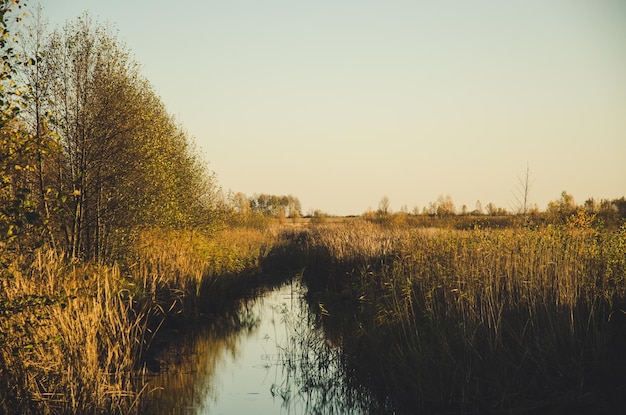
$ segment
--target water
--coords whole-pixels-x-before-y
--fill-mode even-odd
[[[303,298],[304,288],[295,280],[280,288],[264,294],[258,298],[243,304],[237,312],[229,313],[175,341],[162,356],[162,370],[149,378],[148,412],[158,414],[272,414],[365,414],[363,392],[348,386],[342,363],[341,349],[327,340]]]

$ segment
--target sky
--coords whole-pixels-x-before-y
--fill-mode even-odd
[[[565,190],[581,204],[590,197],[612,199],[626,196],[626,4],[623,0],[399,1],[346,0],[342,1],[214,0],[41,0],[52,28],[87,12],[96,20],[114,27],[167,107],[193,138],[224,191],[297,196],[305,213],[318,209],[333,215],[361,214],[370,209],[376,210],[383,195],[388,198],[392,210],[423,208],[443,194],[451,196],[458,210],[465,204],[471,211],[478,201],[512,210],[518,206],[518,195],[528,167],[530,174],[529,202],[543,210]]]

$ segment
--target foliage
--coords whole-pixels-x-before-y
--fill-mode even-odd
[[[0,413],[128,413],[136,411],[142,385],[135,376],[145,350],[164,315],[178,311],[195,310],[199,298],[219,275],[242,276],[257,271],[269,236],[246,235],[247,245],[235,249],[240,240],[221,234],[225,248],[204,251],[196,246],[177,258],[171,254],[186,247],[183,229],[194,227],[204,233],[190,236],[196,242],[207,239],[217,222],[215,178],[206,168],[187,133],[174,121],[127,51],[104,26],[94,23],[86,14],[49,34],[39,16],[20,34],[20,60],[10,33],[13,7],[22,5],[16,0],[0,2],[2,70],[0,74]],[[159,236],[179,244],[152,248],[168,250],[169,256],[139,249],[148,229],[161,229]],[[151,260],[165,258],[167,266]]]
[[[551,201],[548,205],[546,213],[550,218],[552,222],[557,223],[564,223],[570,215],[574,214],[576,210],[576,205],[573,196],[569,194],[565,191],[563,191],[560,198],[555,201]]]
[[[548,224],[562,226],[566,225],[580,216],[580,212],[584,211],[590,219],[589,225],[595,228],[603,228],[618,229],[626,219],[626,201],[624,197],[612,200],[606,199],[597,202],[593,199],[589,199],[582,205],[577,205],[572,196],[564,191],[560,198],[549,203],[546,211],[542,212],[535,206],[515,214],[511,214],[504,209],[496,206],[492,203],[488,203],[484,212],[480,201],[474,211],[457,214],[450,196],[441,196],[420,214],[417,208],[410,214],[405,211],[383,214],[381,208],[375,212],[369,211],[364,213],[360,218],[389,227],[431,227],[460,229],[538,227]]]
[[[225,293],[238,293],[258,279],[266,264],[290,264],[291,259],[306,256],[312,269],[322,269],[340,277],[335,281],[309,281],[322,287],[337,284],[339,294],[357,300],[353,314],[361,320],[359,340],[383,336],[391,341],[389,369],[409,369],[419,396],[448,397],[474,406],[473,394],[504,407],[524,399],[532,392],[514,379],[498,377],[521,369],[538,386],[558,372],[583,385],[589,371],[592,377],[623,362],[608,355],[622,347],[618,321],[624,300],[625,228],[617,229],[626,215],[625,198],[577,206],[566,192],[529,226],[519,227],[513,216],[489,203],[487,217],[468,215],[458,217],[450,196],[441,196],[426,215],[391,214],[388,198],[381,201],[380,214],[344,227],[329,224],[328,215],[315,210],[310,231],[296,234],[292,246],[280,241],[268,218],[301,217],[300,200],[291,196],[237,194],[230,200],[220,202],[214,176],[207,170],[188,133],[177,124],[125,48],[111,31],[84,15],[49,34],[41,21],[33,22],[20,59],[16,51],[10,23],[21,18],[10,14],[23,5],[17,0],[0,1],[0,408],[5,412],[126,413],[136,411],[142,383],[133,376],[163,319],[173,315],[196,316]],[[416,226],[450,228],[438,231],[409,229]],[[438,371],[434,381],[421,376]],[[239,226],[233,229],[218,228],[223,223]],[[559,226],[541,228],[543,220]],[[482,393],[495,383],[497,392]],[[567,394],[569,383],[558,391]]]
[[[30,230],[35,231],[42,223],[42,219],[31,196],[31,189],[28,185],[28,181],[35,169],[37,157],[45,151],[50,151],[49,143],[37,139],[23,130],[17,120],[13,120],[0,129],[0,178],[0,242],[5,248],[9,246],[24,246]],[[32,245],[26,242],[26,246]]]
[[[455,206],[452,199],[450,195],[445,195],[447,196],[440,195],[437,200],[435,210],[436,215],[440,217],[450,216],[455,214],[456,210]]]
[[[311,216],[311,223],[314,224],[322,224],[327,222],[328,220],[328,214],[325,213],[318,209],[313,212]]]
[[[13,209],[4,208],[4,231],[14,233],[25,222],[19,216],[38,219],[46,230],[35,235],[71,257],[110,261],[123,255],[138,233],[138,227],[149,225],[164,227],[211,227],[215,221],[215,178],[206,169],[189,136],[168,113],[148,82],[140,76],[138,64],[131,59],[130,54],[107,29],[85,15],[48,34],[41,20],[35,20],[24,35],[23,52],[30,64],[15,67],[28,92],[23,96],[20,116],[2,124],[3,156],[0,161],[3,174],[2,202]]]
[[[301,204],[297,197],[290,195],[282,195],[284,196],[264,194],[262,193],[249,198],[249,206],[252,211],[262,213],[268,216],[277,217],[282,214],[284,216],[297,217],[301,216]]]
[[[13,246],[29,227],[35,225],[39,222],[39,218],[29,199],[30,190],[25,186],[24,178],[34,165],[34,157],[38,150],[40,144],[24,131],[17,117],[24,105],[23,91],[15,80],[15,67],[20,64],[18,55],[15,49],[15,40],[11,34],[11,22],[18,21],[22,18],[14,16],[15,7],[22,8],[18,0],[7,1],[3,0],[0,4],[0,79],[0,252],[9,247]]]

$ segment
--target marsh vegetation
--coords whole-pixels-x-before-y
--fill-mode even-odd
[[[305,217],[295,196],[224,194],[194,148],[193,141],[169,113],[129,53],[110,31],[86,15],[49,32],[39,16],[17,31],[19,0],[0,1],[0,272],[0,413],[103,413],[141,413],[155,388],[153,372],[169,371],[167,346],[172,335],[191,337],[177,345],[197,352],[195,364],[211,369],[192,377],[191,383],[213,376],[212,363],[221,350],[231,351],[234,334],[253,329],[255,322],[239,312],[253,292],[258,294],[300,275],[307,292],[307,312],[294,320],[288,310],[281,314],[292,333],[275,357],[289,379],[267,391],[287,399],[311,399],[314,410],[369,412],[516,412],[584,410],[611,411],[623,404],[626,337],[626,199],[587,201],[579,207],[566,191],[543,212],[527,208],[528,187],[523,191],[523,209],[514,214],[493,206],[457,212],[450,197],[441,197],[422,211],[392,213],[385,197],[378,211],[351,218],[334,218],[318,209]],[[194,336],[204,330],[216,342],[198,348]],[[222,330],[217,321],[227,321],[234,330]],[[314,406],[332,397],[330,406]]]
[[[622,405],[625,384],[621,378],[626,362],[622,351],[626,343],[625,301],[626,229],[602,230],[577,225],[528,228],[473,230],[386,228],[363,222],[345,226],[316,227],[298,235],[297,240],[307,258],[306,282],[331,333],[340,338],[355,375],[384,397],[391,397],[400,412],[410,412],[418,408],[427,412],[452,411],[456,412],[566,410],[587,408],[607,412]]]
[[[149,232],[142,234],[133,256],[135,263],[125,267],[66,262],[61,255],[49,250],[38,250],[31,255],[17,258],[5,266],[0,297],[0,408],[7,413],[130,413],[139,411],[141,394],[145,391],[144,372],[154,361],[157,333],[166,332],[168,326],[222,309],[231,297],[241,296],[262,282],[270,285],[272,279],[259,276],[260,264],[268,254],[273,235],[255,230],[225,230],[209,238],[196,234]]]

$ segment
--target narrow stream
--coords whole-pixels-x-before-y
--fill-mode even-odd
[[[216,318],[214,322],[172,341],[162,358],[161,370],[149,378],[147,411],[158,415],[173,414],[310,414],[361,414],[367,412],[360,406],[364,403],[363,393],[348,387],[342,367],[341,350],[326,340],[304,298],[304,287],[296,280],[243,304],[238,312]]]

